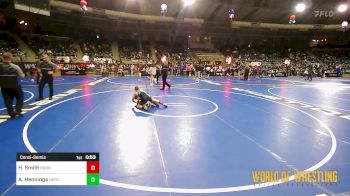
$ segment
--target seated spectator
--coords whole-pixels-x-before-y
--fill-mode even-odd
[[[11,37],[5,33],[0,33],[0,55],[4,53],[5,52],[10,52],[12,53],[14,57],[13,59],[15,62],[22,61],[27,55],[25,51],[19,47],[18,43]]]

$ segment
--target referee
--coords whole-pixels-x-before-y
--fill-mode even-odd
[[[53,94],[53,74],[54,70],[58,67],[55,64],[50,61],[50,57],[46,54],[43,54],[42,59],[42,61],[40,61],[38,67],[38,71],[41,76],[41,77],[38,88],[39,94],[39,98],[36,99],[36,101],[44,100],[43,99],[43,89],[46,84],[50,85],[49,86],[49,100],[52,100]]]
[[[165,85],[167,85],[170,90],[171,86],[168,82],[167,84],[168,71],[168,67],[165,65],[163,65],[162,68],[161,72],[162,76],[163,88],[159,89],[162,90],[166,89],[165,88]]]
[[[22,111],[24,95],[21,87],[18,83],[18,77],[22,78],[26,77],[20,67],[12,63],[12,54],[8,52],[4,52],[6,53],[3,53],[3,63],[0,63],[1,90],[3,97],[7,110],[8,113],[11,118],[11,119],[16,117],[17,114],[20,117],[22,117]],[[16,99],[15,112],[13,106],[13,101],[15,97]]]

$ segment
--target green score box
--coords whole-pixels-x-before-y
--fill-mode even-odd
[[[99,174],[87,174],[87,186],[95,186],[99,185]]]

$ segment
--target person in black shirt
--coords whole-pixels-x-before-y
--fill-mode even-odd
[[[165,89],[165,85],[168,86],[169,90],[171,87],[171,85],[167,82],[168,72],[168,68],[165,64],[164,66],[163,64],[161,72],[162,77],[163,87],[159,90],[163,90]]]
[[[1,84],[1,89],[7,111],[10,117],[13,118],[17,115],[22,118],[22,111],[24,95],[21,87],[18,83],[18,77],[24,78],[25,76],[23,72],[20,67],[14,64],[12,64],[12,54],[6,51],[3,55],[3,63],[0,63],[0,77],[5,80],[1,82],[11,82],[9,81],[5,81],[10,79],[10,77],[15,77],[16,81],[16,84],[11,83],[9,84]],[[13,103],[14,98],[16,98],[16,103],[15,110],[14,112]]]
[[[201,79],[202,78],[202,74],[204,67],[198,64],[196,66],[195,64],[196,75],[198,79]]]
[[[135,86],[134,89],[134,94],[132,98],[132,102],[136,103],[136,106],[134,106],[138,109],[146,110],[150,110],[152,106],[151,103],[155,105],[158,109],[159,105],[161,105],[166,108],[168,106],[158,100],[153,98],[149,95],[143,91],[140,90],[138,86]]]
[[[305,80],[313,81],[311,80],[313,80],[314,68],[312,64],[309,64],[307,69],[308,71],[308,76]]]
[[[243,80],[246,80],[247,81],[249,77],[250,68],[247,66],[245,66],[244,72],[244,76]]]
[[[52,100],[53,94],[53,75],[54,71],[57,67],[55,64],[50,61],[50,57],[46,54],[45,53],[42,57],[42,62],[41,60],[38,66],[38,71],[41,76],[41,77],[38,88],[39,94],[39,98],[36,99],[36,101],[44,100],[43,99],[43,89],[46,83],[47,84],[49,85],[49,100]]]

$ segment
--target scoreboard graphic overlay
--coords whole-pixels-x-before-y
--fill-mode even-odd
[[[99,185],[99,153],[17,153],[16,164],[16,185],[81,185],[94,186]]]

